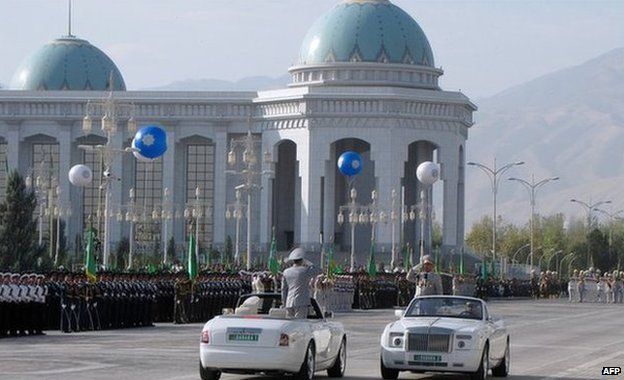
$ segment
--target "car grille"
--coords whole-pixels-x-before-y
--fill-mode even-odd
[[[407,351],[432,352],[448,352],[450,344],[451,336],[447,334],[419,334],[412,333],[408,334]]]

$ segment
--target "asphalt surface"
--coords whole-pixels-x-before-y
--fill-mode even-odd
[[[198,379],[198,344],[201,324],[187,325],[160,324],[152,328],[147,328],[67,334],[49,331],[46,336],[0,339],[0,379],[20,380],[25,379],[112,379],[116,380],[131,379],[175,380]],[[510,331],[512,360],[509,380],[600,379],[603,366],[624,366],[624,305],[588,304],[571,304],[558,300],[545,301],[517,300],[490,302],[490,313],[504,318]],[[356,311],[335,316],[335,320],[343,322],[347,330],[349,339],[347,380],[368,379],[379,379],[379,337],[385,324],[395,319],[393,310]],[[402,373],[399,379],[429,379],[435,376]],[[225,375],[221,379],[277,379],[268,377]],[[461,379],[465,376],[437,376],[442,379]],[[325,373],[318,373],[317,378],[326,378]],[[611,378],[624,378],[622,374]]]

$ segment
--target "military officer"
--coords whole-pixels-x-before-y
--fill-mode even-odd
[[[569,278],[568,285],[568,294],[569,302],[577,302],[578,298],[578,271],[579,270],[575,269],[572,276]]]
[[[310,291],[310,287],[311,281],[319,271],[305,259],[305,251],[301,248],[295,248],[290,254],[287,261],[292,263],[292,266],[284,271],[282,283],[282,304],[287,310],[289,316],[298,319],[303,319],[307,317],[311,298]]]
[[[434,272],[434,264],[429,255],[423,256],[421,264],[411,268],[407,275],[407,280],[416,283],[416,288],[415,297],[419,296],[434,295],[442,295],[443,291],[441,277]]]

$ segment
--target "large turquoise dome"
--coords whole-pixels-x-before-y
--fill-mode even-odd
[[[301,47],[299,65],[310,65],[334,62],[369,62],[420,65],[434,67],[434,60],[432,50],[425,34],[416,21],[408,14],[400,8],[387,0],[345,0],[318,19],[308,32]]]
[[[14,75],[11,86],[14,90],[85,90],[104,91],[110,89],[110,80],[112,76],[114,90],[121,91],[126,91],[125,83],[121,74],[114,62],[102,51],[85,40],[79,39],[72,36],[68,36],[54,40],[44,46],[24,61]]]

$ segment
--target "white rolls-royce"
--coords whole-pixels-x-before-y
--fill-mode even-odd
[[[281,303],[281,295],[264,293],[241,296],[236,310],[216,317],[206,323],[201,333],[200,352],[200,376],[202,380],[218,380],[222,373],[253,374],[293,374],[295,380],[311,380],[316,372],[326,370],[329,377],[343,377],[346,366],[346,334],[341,323],[329,321],[330,313],[323,315],[316,301],[312,298],[307,319],[292,319],[287,317],[286,310],[279,307]]]
[[[489,315],[486,303],[478,298],[454,296],[423,296],[414,298],[405,311],[396,310],[396,314],[400,319],[387,325],[381,337],[381,355],[380,366],[383,379],[397,379],[401,371],[408,371],[417,373],[432,372],[466,373],[474,380],[487,378],[490,368],[493,376],[505,377],[508,373],[510,364],[509,335],[503,321]]]

